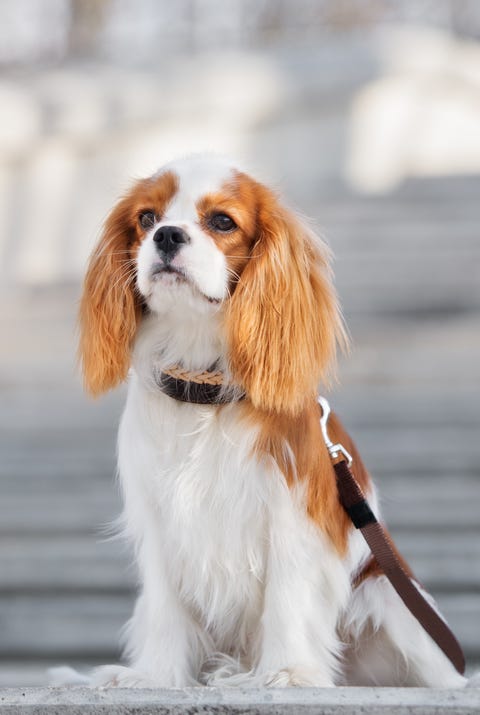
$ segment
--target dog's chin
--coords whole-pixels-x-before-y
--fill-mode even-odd
[[[150,278],[152,284],[159,283],[163,285],[172,287],[182,283],[189,284],[193,286],[193,282],[191,280],[183,270],[172,266],[163,266],[152,270]]]
[[[213,308],[218,308],[222,301],[202,291],[193,279],[181,269],[169,266],[153,270],[149,278],[148,290],[144,296],[146,304],[151,311],[160,314],[170,313],[171,314],[184,313],[185,310],[203,313],[208,312]]]

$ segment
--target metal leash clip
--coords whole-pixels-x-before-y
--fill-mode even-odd
[[[335,460],[339,458],[340,454],[346,459],[349,468],[352,465],[353,459],[349,452],[345,449],[343,445],[339,443],[335,444],[329,439],[327,428],[327,424],[331,411],[329,403],[323,396],[318,396],[318,402],[322,409],[322,415],[320,419],[320,424],[323,438],[331,458]]]

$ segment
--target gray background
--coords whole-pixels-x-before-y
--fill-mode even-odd
[[[170,158],[193,151],[217,150],[238,158],[312,219],[335,251],[337,283],[353,340],[353,353],[341,363],[340,382],[330,398],[354,436],[383,494],[383,511],[400,548],[437,599],[465,647],[470,665],[480,660],[479,424],[480,304],[480,8],[476,1],[232,0],[15,0],[0,0],[0,336],[0,685],[45,683],[45,668],[53,663],[90,664],[117,659],[118,631],[132,609],[134,581],[128,555],[119,543],[105,539],[105,527],[120,511],[114,476],[115,431],[124,396],[123,389],[94,402],[84,397],[75,361],[75,315],[84,264],[113,201],[132,178],[148,174]]]

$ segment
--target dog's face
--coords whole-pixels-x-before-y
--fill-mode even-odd
[[[169,164],[152,177],[137,182],[111,213],[86,275],[81,311],[81,349],[87,386],[94,394],[104,391],[125,378],[130,362],[130,351],[144,313],[175,316],[177,330],[186,329],[183,318],[201,313],[220,315],[227,353],[224,357],[236,382],[240,383],[255,406],[264,410],[294,413],[302,407],[307,396],[314,394],[319,380],[324,377],[334,358],[336,342],[343,338],[342,324],[330,278],[327,248],[295,215],[283,207],[271,190],[218,158],[193,157]]]
[[[208,304],[218,306],[230,296],[248,260],[256,234],[255,214],[257,205],[253,180],[222,162],[198,159],[177,162],[138,186],[135,195],[134,223],[136,240],[133,252],[136,266],[136,280],[138,288],[150,310],[161,314],[167,311],[194,311],[208,309]]]

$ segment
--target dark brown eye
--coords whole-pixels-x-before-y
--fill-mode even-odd
[[[150,211],[143,211],[139,216],[139,222],[143,229],[148,229],[154,226],[156,219],[154,212]]]
[[[227,215],[222,213],[218,213],[211,216],[209,220],[209,225],[216,231],[224,232],[228,232],[232,231],[238,227],[233,220]]]

